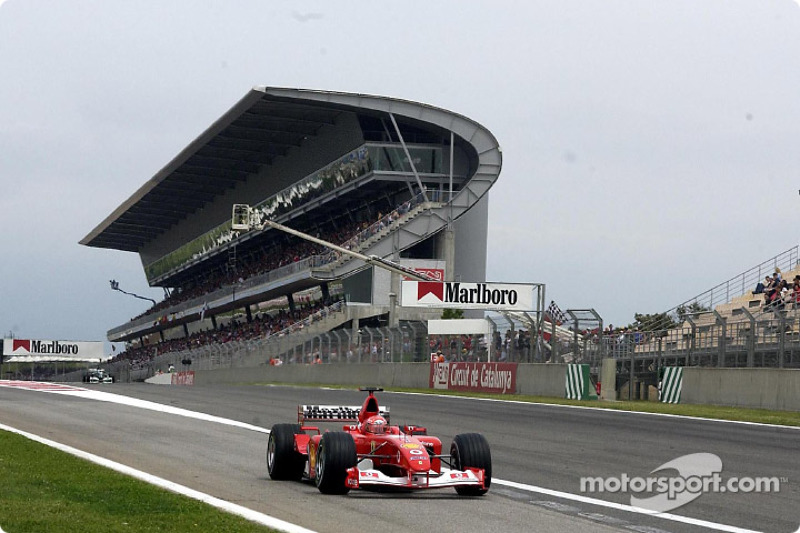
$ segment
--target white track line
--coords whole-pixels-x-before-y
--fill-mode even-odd
[[[80,389],[76,390],[48,390],[44,392],[79,397],[87,399],[119,404],[171,414],[206,421],[213,422],[268,434],[269,430],[258,426],[216,416],[148,401],[106,392],[86,389]]]
[[[215,497],[153,475],[110,460],[45,438],[1,424],[0,429],[14,433],[94,463],[165,489],[211,505],[221,510],[237,515],[254,522],[288,533],[314,533],[314,531]]]

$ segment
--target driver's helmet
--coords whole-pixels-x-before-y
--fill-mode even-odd
[[[376,416],[372,416],[367,419],[364,425],[365,432],[373,434],[383,434],[386,432],[387,422],[385,418],[381,416],[377,415]]]

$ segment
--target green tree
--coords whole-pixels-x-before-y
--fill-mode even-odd
[[[462,309],[458,309],[444,308],[440,319],[463,319],[464,315],[464,311]]]
[[[703,305],[695,301],[687,306],[683,305],[679,306],[676,310],[676,315],[677,313],[679,323],[683,323],[688,316],[703,312],[710,311],[710,308]]]
[[[676,326],[677,325],[672,317],[666,312],[649,314],[636,313],[634,316],[635,322],[630,327],[644,331],[652,331],[665,330]]]

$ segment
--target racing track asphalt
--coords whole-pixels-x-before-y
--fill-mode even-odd
[[[491,443],[495,483],[485,498],[458,498],[453,490],[392,494],[353,491],[346,497],[323,496],[310,484],[270,481],[265,470],[266,433],[134,407],[54,394],[0,388],[0,423],[87,451],[319,532],[340,531],[357,523],[385,532],[434,529],[457,532],[599,531],[684,532],[708,530],[685,522],[642,515],[575,500],[570,494],[629,505],[630,493],[581,494],[580,477],[645,476],[662,464],[689,453],[714,453],[722,459],[724,477],[781,477],[780,492],[768,494],[706,494],[671,513],[725,526],[768,532],[794,532],[800,523],[800,464],[797,460],[800,430],[585,409],[380,392],[378,401],[391,407],[392,422],[427,426],[430,434],[441,437],[446,449],[456,433],[478,431],[485,435]],[[227,418],[267,429],[277,422],[295,422],[298,403],[348,405],[361,404],[364,392],[257,386],[176,387],[139,384],[90,385],[90,388]],[[565,497],[538,492],[537,486],[565,493]],[[502,481],[523,484],[512,487]]]

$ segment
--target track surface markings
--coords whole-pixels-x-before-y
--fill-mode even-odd
[[[127,405],[186,417],[229,425],[268,434],[269,430],[256,426],[224,418],[111,393],[66,385],[47,383],[16,381],[0,381],[0,386],[19,388],[35,391],[69,395],[87,399]],[[553,497],[662,519],[731,533],[758,533],[757,531],[669,513],[656,513],[649,510],[572,493],[554,490],[527,484],[493,478],[491,483],[522,491],[537,493]],[[197,499],[211,503],[216,498],[173,483],[108,460],[34,435],[28,434],[0,424],[0,428],[27,436],[33,439],[85,458],[116,470],[183,494],[194,493],[198,495]],[[299,529],[285,529],[273,526],[284,531],[309,531],[294,525],[288,524]],[[185,493],[169,487],[175,486],[189,492]],[[235,506],[251,513],[260,514],[240,506]],[[243,516],[242,512],[230,511]],[[227,506],[231,504],[218,500]],[[272,520],[279,520],[272,517],[267,517]],[[800,533],[799,527],[796,533]]]

